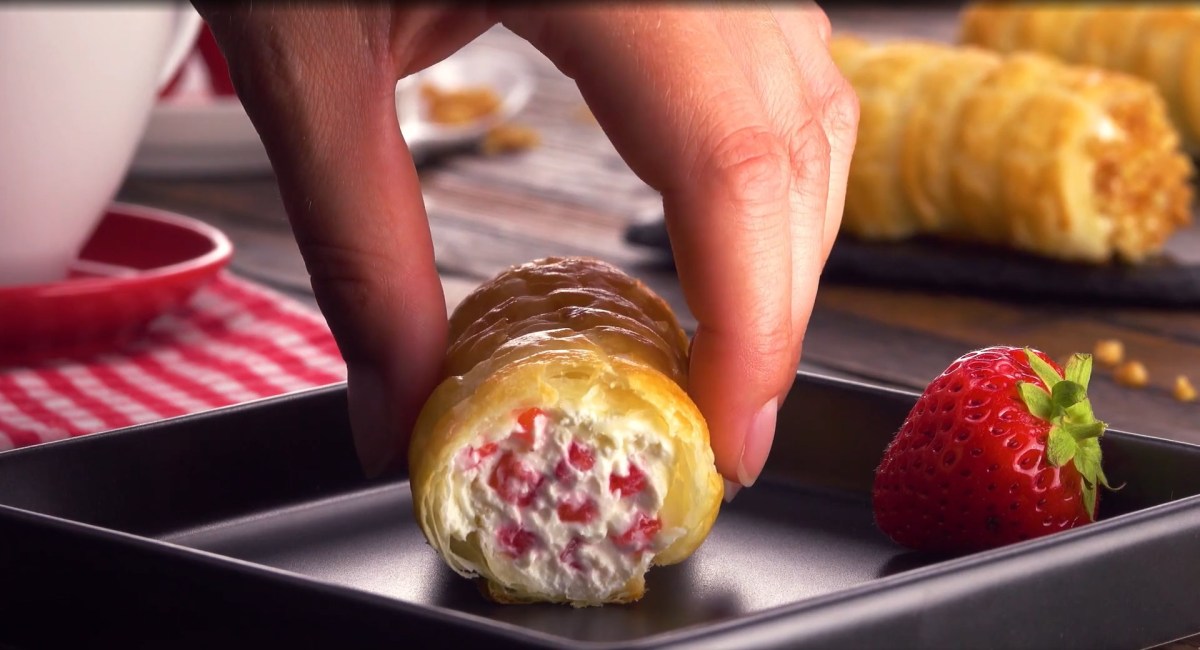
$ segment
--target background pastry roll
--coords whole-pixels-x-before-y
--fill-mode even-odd
[[[1005,52],[1036,51],[1073,63],[1091,65],[1132,74],[1153,83],[1164,97],[1172,117],[1183,138],[1185,148],[1194,153],[1200,152],[1200,4],[1156,2],[1130,3],[1068,3],[980,2],[967,6],[962,13],[960,39],[964,42]]]
[[[508,269],[470,294],[452,314],[444,377],[420,414],[410,448],[410,472],[416,515],[426,537],[451,568],[464,576],[483,578],[486,595],[500,602],[561,602],[581,606],[634,601],[643,596],[648,567],[679,562],[694,552],[709,533],[724,495],[703,418],[687,394],[687,338],[667,304],[641,283],[608,264],[591,259],[549,258]]]
[[[981,48],[906,41],[872,44],[852,36],[837,36],[831,46],[835,61],[860,98],[861,112],[858,140],[849,174],[843,229],[852,235],[875,240],[895,240],[922,234],[1002,246],[1067,261],[1101,263],[1114,259],[1137,263],[1160,250],[1172,233],[1189,222],[1191,160],[1179,150],[1178,136],[1154,87],[1138,78],[1095,68],[1072,66],[1033,52],[1003,55]]]

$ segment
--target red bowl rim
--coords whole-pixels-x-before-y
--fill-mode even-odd
[[[227,236],[220,230],[196,219],[162,209],[120,202],[114,202],[106,208],[104,219],[113,214],[166,224],[201,235],[213,245],[210,250],[198,256],[170,264],[143,270],[127,276],[96,276],[65,279],[51,282],[0,287],[0,298],[67,292],[74,294],[106,290],[122,285],[139,284],[165,278],[174,277],[223,266],[232,258],[233,245]]]

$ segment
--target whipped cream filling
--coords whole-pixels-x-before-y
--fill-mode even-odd
[[[598,603],[622,591],[629,579],[645,573],[655,555],[685,533],[684,529],[665,530],[659,518],[669,478],[671,451],[654,435],[648,424],[635,418],[616,416],[593,420],[575,411],[531,409],[515,412],[511,420],[482,433],[452,456],[450,471],[458,476],[444,523],[450,536],[464,541],[474,534],[490,574],[504,583],[578,603]],[[464,574],[480,573],[481,568],[459,558]]]

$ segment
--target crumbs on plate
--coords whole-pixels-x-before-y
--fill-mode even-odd
[[[470,123],[497,113],[501,105],[501,97],[489,87],[468,87],[446,90],[427,82],[420,87],[421,96],[425,100],[430,121],[440,124],[457,125]]]
[[[446,125],[459,125],[468,124],[497,114],[501,105],[501,99],[497,93],[488,87],[481,86],[446,89],[428,83],[421,85],[421,96],[425,100],[430,122]],[[486,155],[494,155],[531,149],[540,143],[540,134],[530,127],[514,124],[500,124],[488,130],[480,144],[480,151]]]

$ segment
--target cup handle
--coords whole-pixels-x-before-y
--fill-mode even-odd
[[[190,2],[179,1],[176,23],[176,30],[157,82],[157,87],[160,91],[169,83],[180,66],[195,47],[200,29],[203,23],[201,16],[195,11]]]

